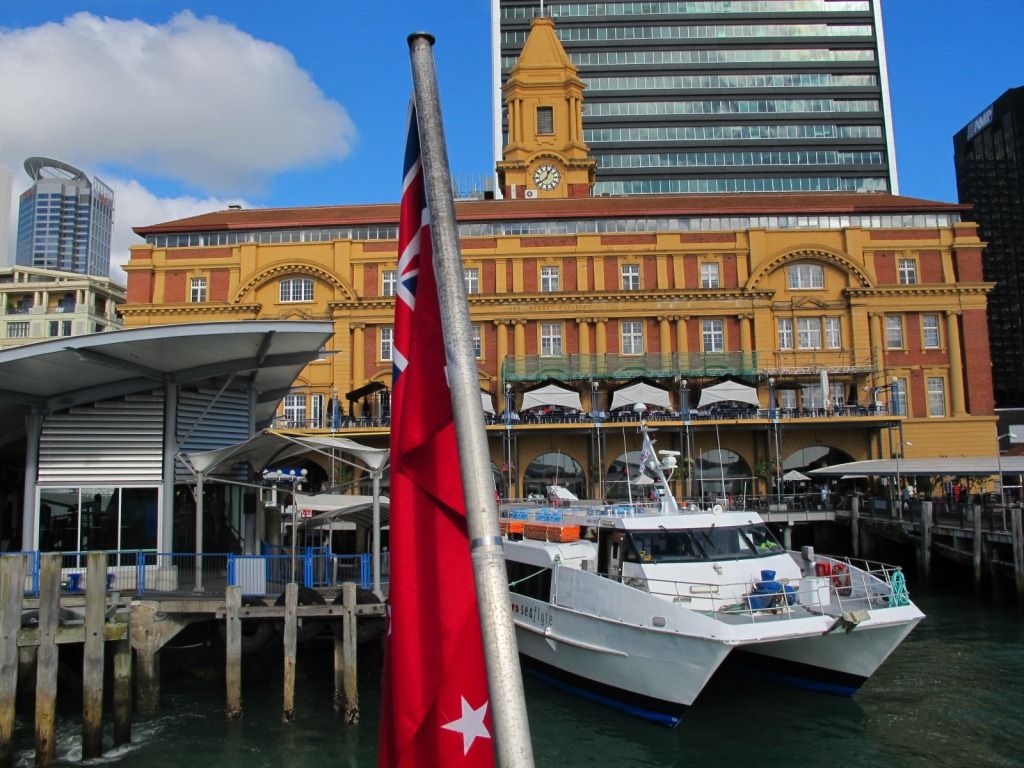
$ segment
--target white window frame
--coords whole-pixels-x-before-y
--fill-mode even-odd
[[[701,324],[702,334],[702,348],[705,353],[724,351],[724,320],[720,319],[704,319]]]
[[[644,353],[643,321],[620,321],[620,353],[623,355],[640,355]]]
[[[381,274],[381,296],[386,297],[392,297],[396,295],[397,283],[397,270],[384,270]]]
[[[206,277],[192,277],[190,280],[190,303],[204,303],[207,301],[208,289]]]
[[[700,262],[700,282],[701,288],[708,289],[716,289],[721,287],[720,266],[718,262],[712,261]]]
[[[30,321],[14,321],[7,323],[7,338],[30,338]]]
[[[827,349],[842,349],[842,337],[841,318],[835,316],[825,318],[825,338]]]
[[[640,264],[622,264],[620,271],[621,289],[624,291],[635,291],[640,290],[641,285],[640,280]]]
[[[792,350],[794,341],[793,319],[784,317],[777,318],[778,348],[781,350]]]
[[[560,292],[560,268],[557,266],[542,266],[540,269],[540,288],[541,292]]]
[[[819,264],[804,262],[790,265],[787,270],[787,282],[789,290],[819,290],[824,288],[824,268]]]
[[[941,326],[939,314],[922,314],[921,319],[922,345],[923,349],[941,349]]]
[[[283,397],[282,414],[288,428],[304,428],[306,419],[306,404],[307,400],[305,394],[288,394]]]
[[[541,337],[540,340],[540,357],[561,357],[563,353],[562,350],[562,336],[563,328],[561,323],[541,323],[540,328]]]
[[[894,386],[890,388],[890,392],[892,415],[908,416],[908,399],[907,380],[904,378],[898,378],[893,381]]]
[[[903,316],[898,314],[885,315],[885,345],[886,349],[904,349],[904,339]]]
[[[279,297],[281,303],[298,303],[311,302],[314,300],[313,283],[313,278],[299,277],[281,279]]]
[[[797,320],[797,348],[803,350],[816,350],[822,348],[822,325],[820,317],[799,317]]]
[[[479,293],[479,268],[468,268],[468,267],[463,270],[465,289],[467,295],[475,294]]]
[[[321,429],[324,425],[324,413],[325,395],[322,393],[315,393],[310,396],[310,428],[315,429]]]
[[[480,324],[473,324],[471,327],[472,340],[476,359],[481,359],[482,355],[482,329]]]
[[[928,376],[926,380],[927,391],[928,413],[928,417],[945,417],[947,412],[946,409],[946,396],[945,379],[941,376]]]
[[[914,285],[918,283],[917,274],[917,264],[915,259],[909,258],[902,258],[897,260],[897,265],[898,283],[902,285]]]
[[[378,328],[379,356],[380,360],[386,362],[393,360],[394,328],[391,326],[382,326]]]

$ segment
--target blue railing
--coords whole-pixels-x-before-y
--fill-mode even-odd
[[[293,556],[276,549],[259,555],[238,555],[230,553],[161,553],[149,550],[107,550],[107,571],[106,588],[110,591],[142,595],[221,595],[227,586],[241,586],[244,596],[277,596],[293,578],[302,586],[313,588],[333,587],[352,582],[365,589],[372,587],[372,556],[368,554],[335,554],[324,548],[304,548]],[[68,594],[84,593],[87,553],[83,552],[61,552],[61,592]],[[25,595],[39,596],[41,552],[37,551],[24,552],[0,553],[4,557],[20,556],[27,558],[25,574]],[[389,560],[382,556],[382,581],[387,582]]]

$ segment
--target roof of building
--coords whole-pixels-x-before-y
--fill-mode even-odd
[[[0,422],[13,427],[22,426],[22,417],[34,407],[46,413],[111,398],[156,389],[167,383],[196,385],[232,381],[240,386],[250,381],[257,394],[256,423],[268,422],[304,365],[315,358],[320,347],[333,335],[333,325],[328,322],[294,321],[231,321],[145,327],[43,341],[0,351]]]
[[[755,214],[795,214],[936,213],[969,211],[970,206],[881,193],[746,193],[724,194],[647,195],[552,199],[466,200],[455,202],[458,221],[522,220],[590,217],[718,216],[735,216]],[[398,203],[380,204],[254,209],[228,209],[133,229],[140,236],[176,232],[393,223],[398,220]]]
[[[853,476],[886,477],[937,476],[989,476],[999,474],[1000,470],[1006,475],[1015,475],[1024,474],[1024,457],[1003,455],[1000,459],[994,455],[988,456],[928,458],[914,459],[881,459],[850,462],[811,470],[806,473],[818,478]]]

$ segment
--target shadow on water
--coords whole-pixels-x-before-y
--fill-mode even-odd
[[[1017,608],[977,603],[969,593],[918,589],[914,597],[928,616],[853,699],[811,692],[744,675],[737,669],[716,676],[677,729],[666,729],[573,696],[529,677],[525,684],[537,766],[568,768],[602,766],[746,766],[841,765],[846,768],[886,766],[977,767],[1023,765],[1021,746],[1024,742],[1024,624]],[[331,674],[329,643],[300,654],[297,672],[296,722],[287,726],[281,722],[281,658],[274,648],[244,661],[244,719],[233,723],[225,722],[223,680],[165,672],[161,715],[134,723],[133,742],[90,764],[130,768],[291,767],[327,764],[352,768],[376,764],[379,653],[373,643],[360,649],[361,724],[347,727],[331,706]],[[80,765],[80,720],[61,717],[57,766]],[[18,766],[32,766],[31,723],[19,722]]]

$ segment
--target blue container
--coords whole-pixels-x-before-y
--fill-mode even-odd
[[[797,591],[795,586],[789,585],[784,585],[784,591],[786,596],[786,600],[787,604],[791,606],[795,604],[797,600]]]
[[[776,576],[776,571],[770,570],[765,569],[760,571],[762,581],[769,582],[773,581]]]

